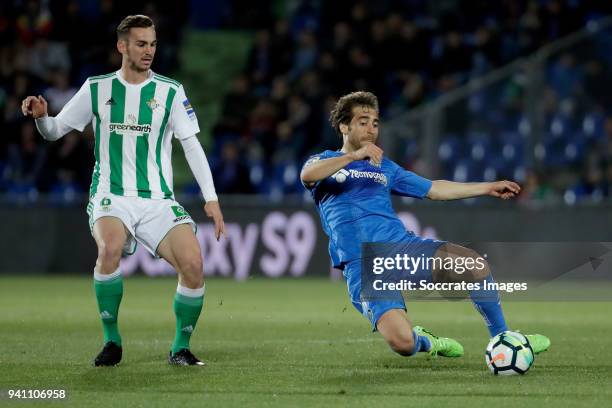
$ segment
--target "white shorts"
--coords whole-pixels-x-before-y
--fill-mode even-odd
[[[151,253],[156,257],[158,245],[174,226],[188,223],[192,225],[192,229],[196,232],[196,225],[190,216],[177,201],[170,199],[152,199],[137,197],[129,197],[119,196],[109,193],[101,193],[90,199],[87,208],[90,229],[93,234],[93,227],[96,221],[103,217],[115,217],[121,220],[130,233],[123,250],[124,255],[130,255],[135,252],[138,241]]]

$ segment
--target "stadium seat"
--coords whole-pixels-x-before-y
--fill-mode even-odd
[[[39,197],[39,193],[35,185],[31,183],[12,183],[7,189],[6,193],[9,201],[14,203],[24,205],[24,204],[33,203],[37,201]]]
[[[462,182],[467,182],[482,181],[482,177],[483,175],[480,166],[470,160],[459,160],[453,169],[452,178],[453,181]]]
[[[492,153],[493,148],[493,144],[490,136],[486,134],[482,133],[469,133],[468,136],[468,147],[471,161],[472,160],[479,163],[484,161],[486,157]]]
[[[605,116],[600,112],[590,112],[585,115],[582,121],[582,131],[584,135],[589,139],[599,139],[605,136],[604,125]]]
[[[568,163],[576,163],[581,161],[584,157],[587,141],[582,132],[575,132],[572,136],[568,141],[565,147],[564,153],[566,159]]]
[[[259,162],[249,163],[249,175],[251,183],[257,193],[265,194],[269,191],[268,179],[266,175],[266,169],[264,164]]]
[[[452,134],[448,134],[443,137],[438,149],[438,156],[441,161],[445,163],[452,163],[461,158],[463,158],[465,149],[464,148],[463,143],[457,135]]]
[[[77,183],[71,182],[58,182],[53,185],[50,191],[49,195],[49,199],[52,204],[58,206],[62,206],[74,204],[79,202],[80,198],[83,193],[82,189]]]
[[[524,139],[518,132],[502,132],[499,136],[499,142],[501,159],[507,164],[516,165],[523,163],[524,159],[524,145],[525,147]]]
[[[564,114],[558,113],[548,119],[547,128],[548,132],[545,133],[547,142],[551,140],[568,139],[571,132],[571,124],[569,119]]]

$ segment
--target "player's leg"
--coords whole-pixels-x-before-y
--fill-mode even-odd
[[[401,355],[405,356],[409,356],[421,351],[429,351],[430,345],[426,339],[423,343],[413,333],[412,328],[405,311],[405,305],[401,296],[397,299],[370,301],[362,301],[361,260],[357,259],[349,262],[344,265],[343,275],[346,279],[348,292],[351,299],[352,303],[356,310],[369,320],[373,330],[378,330],[386,341],[392,350]]]
[[[345,263],[343,273],[347,282],[347,287],[353,306],[365,317],[370,321],[373,330],[378,330],[389,345],[392,350],[403,356],[410,356],[418,352],[428,352],[433,355],[440,355],[454,357],[464,354],[462,346],[454,340],[445,338],[439,338],[425,331],[417,326],[413,328],[406,314],[404,301],[401,295],[387,299],[367,301],[362,300],[361,263],[359,259]]]
[[[94,361],[95,366],[112,366],[120,362],[122,355],[122,342],[118,327],[118,314],[123,292],[123,285],[122,276],[119,268],[119,264],[123,248],[128,237],[128,233],[122,221],[118,218],[111,216],[107,216],[96,219],[92,231],[98,250],[98,254],[94,271],[94,287],[104,334],[104,347]]]
[[[392,309],[385,312],[377,321],[376,326],[382,336],[393,351],[403,356],[410,356],[418,352],[428,352],[432,346],[426,337],[418,336],[413,330],[412,325],[407,316],[405,311],[401,309]]]
[[[434,281],[466,281],[479,283],[479,289],[470,291],[469,292],[470,297],[476,309],[483,317],[489,331],[490,336],[492,337],[508,329],[504,316],[498,291],[492,288],[493,279],[489,263],[479,254],[474,250],[450,243],[445,243],[438,248],[436,255],[443,258],[448,258],[479,259],[479,262],[473,262],[473,267],[466,270],[461,269],[461,273],[457,273],[457,271],[434,268],[433,277]],[[550,345],[550,339],[543,335],[535,334],[533,335],[526,335],[530,342],[534,351],[536,354],[547,350]]]
[[[204,296],[203,265],[200,247],[190,224],[182,224],[174,227],[169,231],[157,247],[157,253],[174,267],[178,274],[178,285],[174,300],[174,310],[176,318],[176,331],[169,359],[170,364],[183,365],[203,365],[189,350],[190,339],[199,318],[203,306]]]
[[[480,289],[469,291],[470,297],[476,309],[483,317],[489,331],[491,337],[508,330],[503,313],[499,294],[497,290],[491,288],[493,280],[489,263],[474,250],[450,243],[445,243],[438,248],[435,255],[444,258],[456,258],[458,257],[475,259],[480,258],[481,267],[474,267],[459,274],[454,271],[445,270],[438,268],[434,268],[433,277],[434,281],[455,281],[462,280],[480,283]],[[543,335],[537,334],[526,335],[530,343],[535,354],[538,354],[547,350],[550,346],[551,342],[549,338]],[[484,282],[488,284],[484,287]],[[478,264],[474,261],[474,265]]]
[[[431,356],[460,357],[464,353],[462,345],[454,339],[439,337],[419,326],[412,327],[411,323],[403,309],[390,309],[383,313],[376,323],[376,327],[393,351],[403,356],[411,356],[419,352],[428,352]]]
[[[438,264],[434,266],[433,275],[433,280],[439,282],[453,282],[457,281],[476,282],[480,283],[478,290],[469,291],[470,297],[476,309],[483,317],[491,337],[508,330],[502,309],[498,291],[493,289],[485,288],[483,282],[490,284],[494,282],[488,262],[474,250],[452,243],[445,243],[436,250],[435,256],[444,259],[452,258],[453,259],[461,258],[466,259],[470,258],[475,260],[479,257],[479,262],[473,262],[473,267],[459,272],[440,268]],[[466,265],[462,262],[453,262],[453,265]]]

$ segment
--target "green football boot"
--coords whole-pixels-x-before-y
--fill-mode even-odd
[[[547,351],[551,344],[551,342],[549,338],[543,335],[537,334],[525,335],[525,337],[528,339],[533,351],[536,355],[545,351]]]
[[[462,345],[454,339],[437,336],[420,326],[414,326],[414,330],[417,335],[424,336],[430,340],[431,348],[429,354],[434,357],[439,355],[446,357],[460,357],[465,353]]]

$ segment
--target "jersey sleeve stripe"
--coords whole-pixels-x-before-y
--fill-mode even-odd
[[[177,81],[169,77],[162,75],[158,73],[155,73],[154,76],[158,77],[158,78],[175,84],[176,86],[180,86],[180,83]]]
[[[176,86],[177,88],[180,87],[180,83],[169,78],[162,76],[158,74],[154,74],[154,79]]]
[[[112,73],[103,75],[88,77],[89,81],[93,81],[107,79],[112,77],[117,74],[114,72]]]

